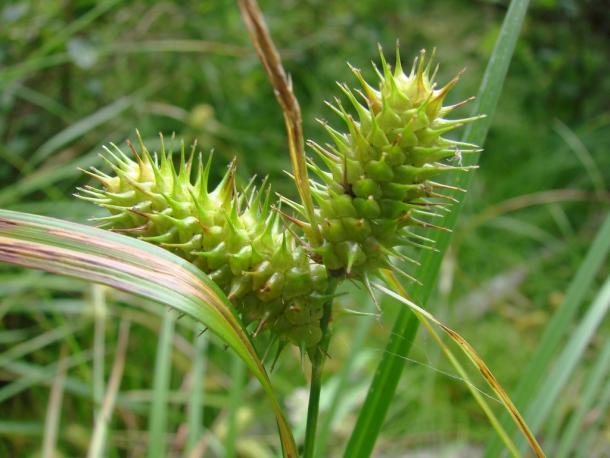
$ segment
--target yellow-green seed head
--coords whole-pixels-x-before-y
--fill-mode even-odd
[[[172,251],[196,265],[221,287],[240,312],[246,324],[256,321],[258,330],[270,329],[282,338],[308,348],[316,345],[321,337],[320,322],[323,295],[327,287],[326,268],[312,260],[303,246],[287,228],[279,213],[271,208],[269,187],[265,183],[257,190],[252,182],[241,192],[236,191],[234,161],[229,167],[222,180],[211,192],[207,187],[211,160],[205,165],[193,149],[187,159],[182,145],[178,171],[174,165],[171,152],[166,151],[164,145],[158,155],[151,155],[142,142],[139,151],[132,147],[133,159],[126,156],[118,147],[106,148],[105,160],[115,174],[111,176],[94,169],[90,174],[102,183],[103,189],[88,187],[80,189],[80,197],[93,202],[109,210],[112,215],[98,219],[102,226],[137,237]]]
[[[439,190],[443,185],[431,179],[448,172],[470,170],[459,165],[461,154],[479,151],[477,146],[458,142],[444,137],[446,133],[478,118],[450,120],[444,117],[461,104],[450,106],[443,106],[444,98],[457,81],[458,76],[438,90],[431,69],[433,58],[427,61],[423,50],[408,73],[403,72],[398,54],[393,72],[381,54],[381,70],[376,69],[379,81],[376,87],[365,81],[360,71],[352,68],[361,85],[360,89],[351,90],[344,84],[338,84],[355,111],[356,117],[349,112],[338,99],[330,106],[346,125],[343,133],[323,123],[333,142],[323,146],[313,142],[308,143],[325,164],[324,170],[311,161],[309,166],[322,182],[312,182],[312,192],[318,206],[317,219],[324,242],[317,252],[328,269],[334,273],[360,278],[382,267],[388,267],[392,256],[401,257],[396,249],[406,245],[421,246],[421,239],[411,229],[418,226],[433,226],[424,219],[430,216],[448,200]],[[454,160],[454,165],[446,164],[445,160]]]

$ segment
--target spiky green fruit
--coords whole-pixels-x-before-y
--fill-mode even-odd
[[[311,260],[307,251],[286,227],[279,213],[271,208],[269,187],[264,184],[257,190],[251,182],[243,192],[237,192],[235,181],[235,161],[230,165],[222,180],[213,191],[207,190],[211,156],[204,167],[200,154],[196,159],[194,146],[187,160],[183,143],[178,171],[174,165],[171,151],[166,151],[162,140],[162,151],[153,157],[140,139],[140,152],[131,146],[134,158],[129,158],[115,145],[106,149],[105,160],[114,173],[112,177],[94,168],[89,174],[102,184],[103,190],[90,187],[81,188],[79,197],[94,202],[110,211],[111,215],[97,219],[103,226],[157,244],[176,253],[199,267],[222,288],[240,312],[245,323],[257,322],[255,333],[268,328],[281,338],[308,348],[315,346],[321,338],[320,323],[324,295],[327,288],[327,274],[324,266]]]
[[[447,133],[479,117],[450,120],[445,117],[461,104],[443,106],[444,98],[458,80],[458,76],[438,90],[431,69],[433,58],[426,61],[424,50],[420,54],[409,73],[403,73],[397,49],[396,63],[393,72],[381,53],[381,72],[375,67],[379,80],[377,88],[366,82],[359,70],[352,68],[361,85],[361,89],[353,91],[343,84],[339,86],[357,112],[357,118],[353,117],[337,99],[331,107],[345,123],[345,132],[341,132],[323,123],[333,141],[332,145],[321,146],[313,141],[308,143],[325,164],[324,170],[311,161],[309,166],[321,180],[321,184],[312,182],[312,192],[318,206],[317,222],[324,241],[316,250],[325,266],[335,274],[342,273],[355,278],[361,278],[391,264],[390,257],[405,257],[397,249],[404,246],[421,247],[421,237],[412,230],[419,226],[435,226],[425,220],[435,214],[449,198],[438,190],[448,186],[431,180],[435,177],[452,171],[466,171],[470,168],[460,166],[460,154],[480,151],[476,145],[462,143],[445,137]]]

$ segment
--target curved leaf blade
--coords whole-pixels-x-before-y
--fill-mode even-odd
[[[83,225],[41,216],[5,210],[0,210],[0,261],[25,267],[73,277],[103,284],[162,303],[201,322],[224,341],[230,348],[234,350],[258,379],[266,393],[276,416],[281,441],[285,458],[296,458],[297,454],[295,442],[265,369],[231,304],[217,285],[193,265],[165,250],[136,239]]]

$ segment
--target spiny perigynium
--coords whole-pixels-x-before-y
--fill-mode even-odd
[[[308,349],[315,347],[321,339],[320,321],[328,287],[328,277],[351,278],[365,282],[382,267],[393,267],[392,258],[406,259],[400,247],[424,248],[427,240],[416,232],[416,227],[435,227],[426,220],[451,199],[441,193],[445,185],[432,181],[434,177],[453,171],[468,171],[458,163],[461,153],[479,151],[478,147],[445,138],[443,134],[477,118],[450,120],[444,118],[462,103],[443,107],[444,97],[457,81],[457,77],[438,90],[431,71],[432,59],[426,60],[423,50],[407,75],[402,71],[398,50],[394,72],[381,54],[381,71],[376,69],[380,82],[377,88],[367,83],[357,69],[352,69],[361,84],[361,90],[352,91],[344,84],[339,85],[357,112],[355,119],[338,100],[332,107],[345,123],[347,132],[340,132],[324,124],[334,143],[321,146],[314,142],[308,143],[325,164],[325,171],[309,159],[309,167],[321,181],[309,181],[316,204],[315,221],[302,222],[271,205],[269,187],[264,182],[257,191],[252,181],[242,192],[235,188],[235,161],[213,191],[208,190],[210,159],[205,166],[193,147],[188,159],[182,145],[178,171],[174,166],[172,155],[163,148],[159,154],[151,155],[141,140],[139,153],[132,147],[134,159],[129,158],[113,145],[104,158],[114,173],[109,175],[94,169],[90,173],[104,186],[101,190],[89,187],[81,189],[81,197],[109,209],[111,215],[100,219],[104,226],[163,246],[195,264],[222,288],[241,314],[245,324],[256,322],[256,330],[269,329],[274,336]],[[322,243],[314,246],[307,240],[312,230],[311,224],[316,224],[322,237]],[[283,198],[298,213],[304,213],[300,205]],[[442,163],[455,158],[456,166]]]

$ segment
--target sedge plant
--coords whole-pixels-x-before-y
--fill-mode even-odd
[[[293,176],[301,201],[274,194],[268,181],[254,178],[241,188],[236,179],[237,162],[232,160],[218,185],[209,184],[212,156],[180,142],[162,140],[158,152],[148,147],[138,133],[135,144],[128,142],[128,152],[111,143],[102,154],[107,168],[86,171],[99,185],[79,188],[78,197],[103,207],[109,214],[94,220],[102,229],[139,239],[129,256],[132,263],[123,273],[141,282],[155,282],[155,276],[147,279],[136,256],[141,245],[152,244],[188,265],[177,279],[178,289],[194,292],[196,279],[205,278],[205,288],[197,293],[197,299],[182,307],[182,311],[198,318],[218,334],[231,330],[226,340],[256,374],[270,396],[277,415],[285,456],[296,456],[296,449],[262,366],[250,341],[264,334],[276,346],[278,355],[286,345],[296,345],[311,361],[312,375],[303,457],[314,456],[322,369],[332,331],[333,299],[341,282],[352,281],[364,287],[375,301],[374,288],[392,295],[381,283],[401,292],[397,276],[412,284],[420,281],[398,264],[417,265],[422,251],[435,251],[434,239],[421,230],[449,231],[435,221],[450,212],[457,188],[446,183],[446,176],[471,173],[475,166],[464,165],[463,157],[482,151],[477,144],[455,140],[451,133],[482,118],[482,113],[466,118],[455,118],[454,111],[472,99],[449,105],[445,99],[461,75],[440,86],[436,80],[438,67],[433,53],[421,52],[405,69],[397,46],[393,65],[388,63],[381,48],[376,81],[367,81],[359,69],[351,67],[357,87],[339,84],[339,95],[329,106],[343,126],[338,129],[321,120],[328,135],[324,142],[307,141],[309,155],[305,151],[298,104],[255,2],[243,0],[240,4],[247,26],[285,114]],[[27,260],[41,239],[31,227],[17,248],[6,242],[1,259],[32,267],[35,261]],[[56,272],[82,276],[82,259],[60,247],[43,268]],[[401,294],[402,299],[424,323],[435,323],[457,341],[459,336]],[[7,214],[0,228],[6,233],[33,221]],[[171,287],[162,297],[149,294],[144,286],[135,292],[170,304],[172,297]],[[90,279],[128,290],[125,283],[94,274]],[[543,453],[525,425],[520,425],[538,457]],[[470,359],[480,368],[485,366],[471,347],[462,342]],[[159,263],[156,282],[167,283],[167,264]],[[508,399],[505,403],[518,425],[522,418]],[[90,254],[100,257],[103,243]]]

